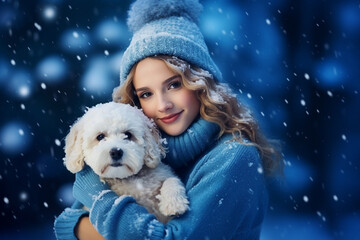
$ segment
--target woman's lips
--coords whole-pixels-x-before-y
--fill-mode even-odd
[[[175,122],[179,117],[183,111],[180,112],[175,114],[172,114],[165,117],[158,119],[161,120],[163,123],[168,124]]]

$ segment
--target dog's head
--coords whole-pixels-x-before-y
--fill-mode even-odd
[[[139,172],[144,164],[150,168],[154,168],[160,163],[160,159],[165,153],[159,133],[154,124],[145,116],[141,110],[126,104],[110,102],[103,104],[99,104],[91,108],[71,127],[70,131],[65,140],[65,155],[64,162],[67,169],[73,173],[80,171],[83,167],[85,163],[91,167],[97,175],[103,178],[125,178]]]

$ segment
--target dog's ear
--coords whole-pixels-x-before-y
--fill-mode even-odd
[[[79,120],[72,126],[68,135],[66,136],[65,141],[65,154],[64,163],[66,167],[70,172],[75,173],[79,171],[83,168],[84,164],[84,157],[82,147],[82,141],[83,141],[81,133],[82,129],[82,122],[83,121]]]
[[[153,126],[147,126],[146,130],[145,131],[146,153],[145,158],[145,163],[149,168],[153,168],[157,167],[160,162],[162,157],[165,156],[165,150],[163,146],[162,146],[160,134],[156,127],[152,125]]]

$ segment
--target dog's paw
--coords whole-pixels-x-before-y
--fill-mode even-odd
[[[166,216],[177,216],[182,214],[186,212],[189,208],[189,202],[186,195],[184,187],[179,179],[175,178],[168,178],[163,184],[161,188],[160,193],[157,197],[159,200],[159,208],[160,212]]]
[[[166,197],[162,195],[157,196],[161,199],[159,205],[159,209],[162,214],[166,216],[177,216],[181,215],[186,212],[189,208],[189,203],[186,197],[182,196],[174,196],[172,197],[167,195]]]

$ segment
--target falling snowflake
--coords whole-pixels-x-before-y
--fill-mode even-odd
[[[24,134],[24,133],[23,129],[19,129],[18,133],[19,131],[19,135],[23,136]]]
[[[308,80],[310,79],[310,77],[308,73],[305,73],[304,76],[305,79]]]
[[[35,21],[34,25],[38,31],[41,31],[42,29],[41,25],[40,25],[36,22]]]
[[[342,140],[346,141],[347,139],[346,135],[344,134],[343,133],[341,137],[342,139]]]
[[[61,146],[61,141],[57,139],[55,139],[55,143],[57,146]]]

